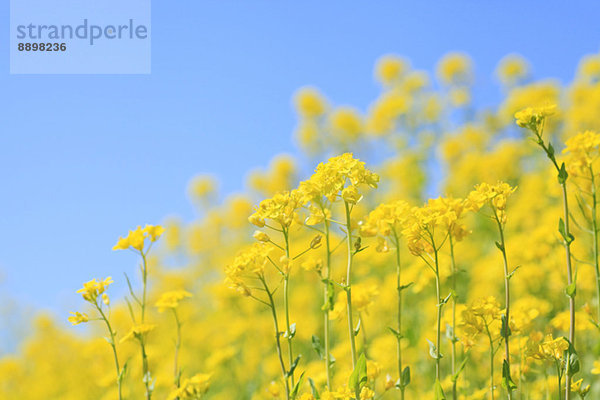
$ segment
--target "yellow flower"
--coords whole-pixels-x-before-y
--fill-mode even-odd
[[[537,132],[539,127],[547,117],[554,115],[556,112],[557,106],[552,104],[536,107],[528,107],[520,111],[516,112],[514,116],[516,120],[516,124],[521,127],[527,128]]]
[[[77,293],[80,293],[85,300],[94,304],[99,295],[103,294],[106,289],[113,281],[111,277],[108,277],[101,281],[94,279],[85,283],[82,289],[77,290]]]
[[[441,82],[445,84],[463,84],[470,83],[472,76],[472,63],[470,59],[466,54],[460,53],[449,53],[441,59],[437,67],[437,75]]]
[[[139,324],[133,326],[129,332],[120,340],[120,344],[130,340],[134,339],[140,339],[145,336],[150,332],[155,329],[156,325],[147,323]]]
[[[192,294],[184,290],[173,290],[175,291],[170,291],[163,293],[155,305],[159,310],[159,312],[163,312],[168,308],[174,309],[178,307],[180,301],[186,298],[192,297]]]
[[[75,312],[71,312],[69,313],[73,315],[69,317],[68,316],[68,321],[72,323],[73,326],[77,325],[81,323],[85,323],[89,321],[89,317],[84,313]]]
[[[257,230],[256,230],[253,235],[253,237],[257,240],[261,242],[268,242],[270,241],[270,237],[264,232]]]
[[[198,399],[209,390],[212,374],[199,373],[183,381],[178,389],[174,390],[168,397],[167,400],[173,400],[177,399],[182,400],[196,400]]]
[[[359,193],[357,188],[354,186],[348,186],[342,190],[342,197],[344,201],[350,204],[356,204],[360,201],[362,197]]]
[[[139,226],[134,230],[129,232],[127,238],[120,237],[117,243],[112,250],[123,250],[131,248],[143,253],[146,238],[149,238],[151,242],[155,242],[164,233],[164,227],[157,225],[146,225],[143,229]]]
[[[317,89],[309,87],[306,87],[299,90],[294,97],[294,101],[297,111],[301,116],[309,118],[317,117],[323,114],[326,108],[326,101]]]
[[[496,73],[500,81],[507,86],[512,86],[519,83],[525,78],[526,78],[529,72],[529,66],[526,60],[521,56],[517,54],[510,54],[512,55],[505,56],[499,63],[496,69]]]
[[[360,400],[370,400],[374,398],[376,396],[375,395],[374,391],[373,391],[366,386],[365,386],[361,389],[360,396]]]
[[[143,228],[143,232],[145,236],[150,238],[151,242],[153,242],[157,241],[164,232],[164,228],[162,226],[156,225],[157,226],[151,225],[146,225],[144,229]]]
[[[560,337],[555,339],[553,338],[552,334],[548,334],[541,343],[536,346],[531,346],[528,352],[528,356],[536,359],[543,360],[559,360],[563,357],[563,353],[568,349],[569,345],[568,341],[564,337]]]
[[[566,142],[566,147],[562,152],[567,154],[567,158],[566,165],[570,173],[580,176],[590,177],[592,164],[600,157],[600,134],[593,131],[586,131],[569,138]]]
[[[354,158],[352,153],[346,153],[329,159],[327,163],[322,163],[318,165],[310,179],[300,183],[298,190],[302,203],[305,204],[311,202],[318,204],[322,204],[324,198],[330,202],[334,202],[347,185],[353,186],[366,185],[373,188],[377,187],[379,180],[379,176],[365,168],[365,163],[359,160]],[[349,200],[355,200],[359,189],[355,188],[345,192]]]
[[[409,69],[409,63],[404,59],[395,55],[386,55],[377,60],[375,68],[375,78],[384,85],[388,86],[398,82]]]

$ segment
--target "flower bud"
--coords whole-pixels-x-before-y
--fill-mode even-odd
[[[270,237],[264,232],[257,230],[256,230],[253,235],[253,237],[257,240],[261,242],[270,242]]]
[[[312,249],[316,249],[320,247],[321,245],[322,236],[321,235],[317,235],[311,240],[310,244],[310,248]]]

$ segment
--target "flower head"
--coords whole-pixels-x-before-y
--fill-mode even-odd
[[[108,286],[113,282],[112,277],[108,277],[103,280],[99,281],[94,279],[85,283],[81,289],[77,290],[77,293],[80,293],[85,300],[90,302],[95,303],[98,296],[103,294]]]
[[[174,309],[178,307],[181,300],[192,297],[192,294],[184,290],[173,290],[175,291],[170,291],[163,293],[155,305],[159,310],[159,312],[163,312],[167,309]]]
[[[544,122],[546,118],[555,114],[557,106],[553,104],[551,105],[546,105],[538,107],[528,107],[520,111],[516,112],[514,116],[516,120],[516,124],[521,127],[529,129],[537,133],[539,130],[540,125]]]
[[[159,237],[163,234],[164,230],[163,226],[146,225],[143,229],[139,226],[134,230],[129,232],[125,238],[121,237],[119,238],[117,244],[113,248],[113,250],[123,250],[132,248],[140,252],[144,251],[145,240],[149,239],[151,243],[157,241]]]
[[[136,339],[140,340],[150,332],[155,329],[156,325],[147,323],[138,324],[133,326],[129,332],[119,342],[123,343],[130,340]]]
[[[71,316],[68,317],[68,321],[72,323],[73,326],[77,325],[81,323],[85,323],[89,321],[89,317],[84,313],[74,312],[70,312]]]

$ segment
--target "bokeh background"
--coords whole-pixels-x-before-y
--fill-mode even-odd
[[[473,1],[348,3],[340,1],[324,2],[214,1],[153,3],[152,39],[153,49],[151,76],[9,76],[7,57],[1,65],[0,203],[0,353],[10,353],[27,333],[30,317],[45,309],[66,325],[66,314],[81,302],[73,292],[93,276],[120,276],[136,263],[134,255],[116,255],[111,250],[117,237],[138,224],[162,222],[168,215],[190,220],[197,216],[185,188],[197,173],[213,174],[219,181],[221,197],[244,190],[248,171],[266,167],[276,153],[300,153],[293,134],[297,121],[292,105],[292,94],[305,84],[319,87],[333,103],[352,104],[364,111],[381,90],[373,78],[374,60],[386,53],[404,54],[416,68],[431,72],[442,55],[452,50],[466,51],[475,61],[474,104],[479,108],[498,103],[503,94],[493,72],[499,60],[508,53],[521,53],[531,63],[533,77],[552,77],[563,83],[572,80],[579,58],[598,51],[600,4],[596,2],[477,2]],[[116,297],[127,289],[120,278],[113,289]],[[0,9],[0,19],[8,21],[8,3]],[[8,31],[0,29],[0,43],[8,43]],[[307,173],[313,166],[312,160],[300,167]],[[429,190],[434,194],[437,188],[434,181]]]

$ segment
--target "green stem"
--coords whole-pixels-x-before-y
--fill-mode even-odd
[[[95,305],[107,327],[111,340],[110,344],[112,348],[117,375],[118,393],[118,399],[121,400],[122,398],[122,382],[121,371],[117,353],[115,341],[115,333],[112,329],[111,325],[108,319],[102,309],[96,301]]]
[[[454,253],[454,245],[452,235],[453,234],[449,233],[449,239],[451,260],[452,276],[452,327],[451,344],[451,348],[452,376],[454,377],[456,373],[456,303],[457,299],[456,290],[456,273],[457,275]],[[452,385],[452,396],[453,400],[457,400],[457,379],[454,379]]]
[[[505,246],[506,246],[504,234],[504,227],[497,213],[496,209],[492,207],[499,231],[500,241],[500,249],[503,259],[504,280],[505,298],[505,316],[506,330],[503,334],[505,353],[505,357],[509,370],[509,376],[505,378],[510,379],[510,351],[509,347],[510,325],[510,276],[508,270],[508,266],[506,250]],[[512,400],[512,390],[507,386],[507,395],[509,400]]]
[[[145,386],[146,396],[146,400],[151,400],[152,392],[150,387],[151,377],[149,369],[149,365],[146,351],[145,350],[145,340],[142,334],[139,340],[141,348],[142,358],[143,375],[143,379]],[[146,254],[142,251],[140,251],[142,258],[143,263],[142,268],[142,276],[143,290],[141,306],[141,323],[143,324],[145,320],[146,301],[147,287],[147,261]]]
[[[144,373],[143,381],[145,385],[146,396],[146,400],[151,400],[151,390],[150,385],[151,379],[149,371],[149,366],[147,354],[145,348],[145,344],[143,335],[139,337],[141,349],[143,368],[143,375]]]
[[[590,168],[591,185],[592,195],[592,220],[593,240],[594,260],[594,264],[596,276],[597,292],[597,323],[600,323],[600,277],[599,254],[598,228],[597,223],[597,206],[598,200],[596,190],[595,179],[593,170],[591,165]]]
[[[539,126],[534,132],[537,137],[537,143],[546,153],[559,175],[559,181],[562,191],[564,222],[564,231],[566,238],[563,238],[566,258],[567,276],[568,285],[571,286],[573,283],[572,261],[571,250],[571,240],[567,240],[571,235],[569,225],[569,217],[568,200],[566,180],[568,176],[561,178],[561,168],[556,161],[554,154],[544,142],[542,138],[543,126]],[[569,340],[572,346],[575,346],[575,293],[573,290],[573,294],[569,296],[569,310],[570,314],[569,331]],[[567,363],[565,378],[565,400],[571,400],[571,390],[570,390],[572,375]]]
[[[435,243],[432,242],[434,249],[435,271],[436,296],[437,310],[436,337],[436,380],[441,382],[441,371],[440,367],[441,355],[440,357],[441,351],[440,347],[441,345],[441,329],[442,307],[441,290],[439,270],[439,266],[438,251],[435,247]]]
[[[494,394],[494,351],[493,340],[491,334],[489,330],[489,327],[486,321],[484,321],[485,326],[487,335],[489,340],[490,350],[490,392],[491,400],[494,400],[495,395]]]
[[[402,363],[402,349],[401,345],[402,333],[402,294],[401,271],[401,265],[399,236],[394,228],[393,231],[396,249],[396,261],[397,283],[398,306],[397,313],[397,347],[398,369],[401,395],[400,396],[401,400],[404,400],[405,394],[405,384],[402,377],[403,368]]]
[[[352,310],[351,289],[351,273],[353,258],[353,254],[352,231],[350,215],[350,210],[348,202],[344,201],[346,218],[347,238],[347,246],[348,250],[347,261],[346,287],[345,288],[347,296],[347,308],[348,326],[352,360],[352,365],[353,371],[356,367],[357,359],[355,339]]]
[[[262,276],[258,276],[266,292],[269,299],[269,306],[271,310],[274,324],[275,334],[276,347],[282,373],[282,376],[285,384],[286,396],[286,400],[290,400],[290,388],[286,368],[283,359],[281,346],[280,339],[280,333],[278,325],[278,320],[274,300],[271,292]]]
[[[569,322],[569,340],[572,346],[575,346],[575,294],[569,297],[570,324]],[[568,238],[571,235],[569,227],[569,213],[567,195],[567,189],[566,182],[561,184],[563,197],[564,215],[565,233]],[[571,242],[564,239],[564,243],[566,258],[568,285],[573,285],[573,275],[571,261],[572,261],[571,252]],[[568,362],[567,364],[565,382],[565,400],[571,400],[571,387],[572,373],[568,367]]]
[[[288,359],[290,367],[293,363],[293,349],[292,342],[293,336],[291,330],[290,324],[289,309],[289,279],[290,275],[289,264],[288,267],[284,272],[284,301],[285,317],[287,337],[288,349]],[[290,260],[289,237],[289,233],[287,229],[282,225],[282,229],[285,241],[285,254],[288,260]],[[291,381],[291,386],[294,387],[294,371],[292,371],[290,375]]]
[[[561,372],[560,363],[558,360],[555,360],[555,362],[557,373],[558,388],[557,390],[558,396],[558,400],[562,400],[561,388],[562,376]]]
[[[326,266],[327,270],[326,275],[326,279],[324,291],[324,303],[326,306],[324,312],[324,330],[325,352],[326,375],[327,381],[327,388],[330,392],[332,388],[331,383],[331,374],[330,351],[330,325],[329,318],[330,306],[329,302],[330,296],[329,289],[330,291],[331,261],[330,238],[330,231],[329,222],[325,219],[324,225],[325,223],[326,253]],[[323,213],[325,216],[325,211],[323,208]]]
[[[177,388],[181,387],[180,386],[180,379],[181,373],[180,375],[178,364],[179,352],[181,345],[181,325],[176,309],[172,308],[173,313],[176,324],[177,330],[176,335],[176,339],[174,357],[174,382]]]

